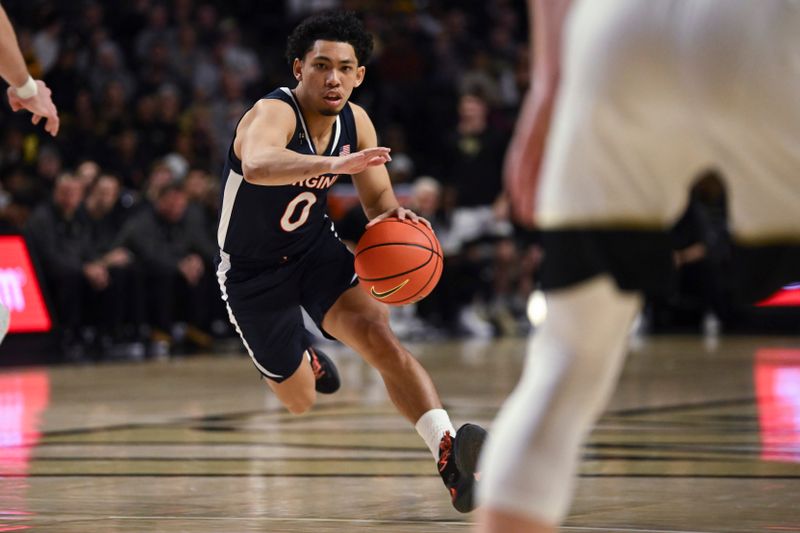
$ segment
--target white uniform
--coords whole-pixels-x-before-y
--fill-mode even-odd
[[[626,331],[640,303],[632,292],[647,288],[648,264],[671,262],[665,239],[657,241],[684,210],[692,180],[707,167],[718,168],[726,181],[730,206],[730,225],[733,235],[749,246],[777,244],[787,261],[767,278],[774,284],[793,272],[800,275],[800,0],[578,0],[570,10],[563,46],[561,84],[537,196],[537,220],[543,232],[545,259],[542,278],[548,295],[548,318],[533,340],[524,375],[493,426],[481,464],[480,503],[549,523],[559,523],[567,512],[581,441],[610,396],[624,359]]]
[[[791,0],[588,0],[575,3],[568,21],[558,105],[538,197],[538,216],[542,228],[601,226],[619,222],[652,227],[667,227],[679,217],[686,204],[688,187],[700,171],[712,166],[720,170],[729,188],[731,230],[744,243],[775,237],[797,236],[800,231],[797,214],[800,203],[800,2]]]

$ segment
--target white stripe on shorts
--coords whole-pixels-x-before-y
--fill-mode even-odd
[[[217,270],[217,277],[222,295],[222,300],[225,302],[231,324],[234,325],[235,329],[239,335],[248,353],[257,369],[265,375],[271,378],[282,379],[284,376],[272,373],[259,364],[255,357],[253,352],[245,338],[241,329],[238,324],[228,301],[228,297],[225,284],[227,277],[227,272],[231,269],[230,255],[220,249],[221,262]]]

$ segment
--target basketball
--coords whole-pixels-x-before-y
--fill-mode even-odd
[[[355,251],[355,270],[360,280],[360,286],[374,298],[389,305],[403,305],[416,302],[424,298],[434,289],[440,278],[443,267],[443,257],[440,244],[433,231],[424,224],[390,217],[370,227],[360,239]]]

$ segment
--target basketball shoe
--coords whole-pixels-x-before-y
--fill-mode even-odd
[[[340,386],[340,380],[338,372],[332,360],[324,353],[312,347],[308,347],[308,352],[310,356],[310,363],[316,380],[315,387],[316,391],[325,394],[331,394],[337,391]]]
[[[461,426],[453,439],[448,430],[441,440],[439,447],[439,459],[438,464],[439,472],[451,496],[451,501],[455,509],[463,513],[471,512],[475,507],[474,496],[477,472],[475,472],[481,449],[488,433],[478,425],[468,423]]]

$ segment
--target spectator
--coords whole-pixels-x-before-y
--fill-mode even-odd
[[[202,54],[197,42],[197,33],[191,24],[184,24],[179,27],[177,37],[178,45],[171,50],[169,59],[170,63],[170,69],[178,75],[182,87],[191,88],[196,67],[202,59]]]
[[[103,171],[121,176],[127,202],[144,195],[149,170],[163,159],[174,167],[170,181],[184,173],[176,164],[216,175],[228,146],[226,140],[240,117],[254,82],[266,77],[275,85],[284,83],[273,58],[282,56],[284,17],[325,6],[364,9],[366,26],[376,34],[376,59],[356,98],[375,117],[379,135],[393,150],[392,179],[402,182],[419,173],[433,173],[449,183],[444,199],[449,202],[454,188],[461,189],[461,201],[478,189],[451,178],[450,165],[445,173],[440,160],[454,145],[441,131],[450,131],[457,123],[455,109],[445,103],[454,100],[470,65],[468,77],[500,90],[503,114],[514,115],[515,96],[527,81],[520,75],[514,84],[507,84],[516,60],[521,41],[518,3],[508,0],[487,3],[474,2],[384,3],[303,0],[263,5],[270,17],[249,18],[248,3],[137,0],[114,5],[90,0],[77,7],[45,1],[35,27],[24,27],[32,12],[21,2],[8,7],[22,24],[17,35],[32,74],[45,73],[64,120],[62,133],[52,145],[42,146],[25,121],[2,117],[0,135],[5,141],[0,152],[0,177],[10,202],[2,215],[12,224],[23,224],[31,207],[50,198],[55,177],[66,167],[74,168],[84,160],[96,161]],[[499,112],[488,117],[486,129],[492,137],[503,138]],[[497,272],[498,265],[477,269],[472,275]],[[150,192],[155,194],[164,180],[155,179]],[[490,276],[485,292],[495,290]],[[409,111],[410,100],[422,106]]]
[[[41,67],[41,73],[43,76],[47,74],[55,64],[60,53],[62,24],[61,20],[52,12],[47,15],[44,27],[37,32],[33,37],[32,46],[34,53]]]
[[[56,180],[51,201],[41,205],[32,213],[26,227],[26,231],[32,252],[36,254],[42,267],[46,286],[52,298],[62,334],[61,342],[65,356],[71,359],[82,359],[85,355],[85,348],[80,329],[85,323],[86,296],[90,289],[101,291],[109,285],[107,271],[99,265],[89,262],[91,244],[86,217],[80,213],[79,208],[85,192],[80,181],[74,174],[64,173]]]
[[[95,179],[88,189],[83,205],[87,217],[90,246],[89,253],[91,261],[106,269],[108,280],[108,287],[99,296],[99,305],[94,306],[99,333],[101,356],[120,356],[129,354],[120,353],[119,344],[124,340],[138,340],[144,321],[143,275],[133,262],[133,257],[130,251],[123,247],[117,246],[117,237],[127,214],[120,204],[121,186],[119,178],[111,174],[102,174]]]
[[[208,311],[213,303],[210,299],[212,283],[212,258],[216,251],[215,243],[202,229],[197,220],[188,209],[188,196],[180,184],[168,183],[154,191],[155,203],[151,206],[147,206],[125,223],[116,244],[132,251],[145,271],[147,310],[152,329],[152,354],[158,356],[167,355],[171,346],[184,335],[195,344],[206,349],[210,347],[212,339],[205,331],[208,327],[209,320]],[[183,330],[179,317],[187,322],[187,326]]]
[[[148,20],[146,25],[137,35],[134,48],[136,56],[140,61],[145,61],[152,50],[154,44],[157,42],[163,43],[166,49],[170,49],[174,48],[175,40],[175,30],[169,24],[169,13],[166,5],[159,4],[150,7],[148,14]]]
[[[133,95],[137,85],[135,80],[124,64],[124,60],[118,46],[110,41],[104,41],[98,46],[96,59],[89,68],[88,75],[89,86],[93,96],[93,100],[100,102],[103,98],[103,94],[110,82],[120,83],[126,97]]]
[[[501,192],[501,169],[507,138],[489,127],[489,106],[480,92],[462,94],[458,104],[459,120],[455,133],[449,140],[445,153],[445,178],[448,207],[451,211],[451,236],[445,253],[451,256],[458,255],[464,275],[473,279],[470,285],[483,291],[482,302],[494,319],[499,320],[506,333],[514,333],[508,314],[508,302],[512,290],[511,269],[516,257],[516,248],[512,239],[513,228],[509,220],[506,201]],[[490,335],[489,324],[481,316],[476,301],[462,309],[460,314],[462,326],[467,332],[480,336]],[[482,280],[482,287],[474,283],[475,279]]]

